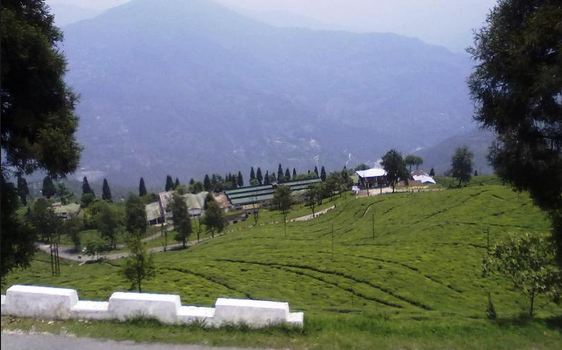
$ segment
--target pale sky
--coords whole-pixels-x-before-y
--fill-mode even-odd
[[[248,10],[255,13],[278,12],[286,12],[321,22],[328,25],[333,25],[335,29],[344,28],[351,31],[366,32],[389,32],[419,38],[426,42],[445,46],[456,51],[461,51],[472,43],[472,31],[482,26],[488,12],[498,0],[214,0],[225,5],[241,10]],[[80,7],[98,11],[130,1],[128,0],[47,0],[55,9],[62,4]],[[154,0],[159,1],[165,6],[165,0]]]

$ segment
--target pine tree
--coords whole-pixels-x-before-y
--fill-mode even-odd
[[[29,195],[29,190],[26,179],[21,176],[22,175],[18,175],[17,180],[17,190],[22,204],[25,206],[27,205],[27,198]]]
[[[292,176],[292,180],[296,180],[297,178],[297,173],[295,168],[293,168]]]
[[[195,181],[192,177],[189,182],[190,187],[191,186],[195,184]]]
[[[56,189],[53,183],[51,177],[47,176],[43,179],[42,194],[44,197],[49,198],[55,195],[56,191]]]
[[[434,168],[431,168],[429,175],[433,177],[434,175],[435,177],[435,173]]]
[[[283,182],[284,174],[281,163],[280,165],[279,163],[277,174],[277,180],[280,184],[281,183]]]
[[[256,178],[258,181],[261,186],[263,183],[263,177],[262,172],[260,167],[257,168]]]
[[[102,199],[109,202],[112,202],[112,197],[109,185],[108,186],[108,181],[104,178],[103,182],[102,191]]]
[[[326,176],[327,178],[326,172],[324,166],[322,166],[321,169],[320,177],[322,181],[326,181]]]
[[[174,189],[177,189],[180,185],[180,183],[179,178],[176,177],[174,184]]]
[[[147,193],[146,186],[145,188],[145,183],[143,177],[140,178],[139,187],[139,197],[142,197],[146,195]]]
[[[87,177],[83,177],[82,190],[82,195],[87,194],[91,194],[94,198],[95,196],[95,194],[91,188],[88,181]]]
[[[237,177],[237,183],[238,187],[243,187],[244,185],[243,177],[241,172],[239,170]]]
[[[165,191],[167,192],[173,190],[174,186],[174,183],[172,177],[169,175],[167,175],[166,180],[165,187]]]
[[[203,185],[204,190],[206,191],[210,191],[211,187],[211,181],[207,173],[204,178]]]
[[[314,172],[316,176],[317,179],[319,176],[319,174],[317,166],[315,166],[314,171]]]
[[[289,168],[286,168],[284,175],[284,178],[285,182],[289,182],[291,178],[290,176],[290,172]]]
[[[265,185],[269,185],[270,183],[270,176],[268,171],[266,171],[263,184]]]
[[[256,178],[255,174],[254,169],[255,168],[251,167],[250,176],[250,181],[255,179]]]

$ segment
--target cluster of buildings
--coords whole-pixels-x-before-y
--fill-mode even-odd
[[[372,168],[370,169],[356,171],[356,184],[353,188],[354,192],[376,188],[388,187],[387,172],[381,168]],[[411,171],[408,185],[413,186],[419,186],[431,184],[436,184],[436,181],[426,172],[422,170]]]

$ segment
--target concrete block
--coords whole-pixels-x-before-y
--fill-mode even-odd
[[[6,311],[6,307],[5,300],[6,296],[5,295],[1,295],[0,298],[0,314],[3,315],[7,314]]]
[[[108,309],[111,316],[123,321],[129,319],[137,317],[147,317],[154,318],[164,323],[173,324],[177,322],[177,314],[181,306],[180,298],[178,295],[158,294],[124,293],[117,292],[112,294],[109,300],[109,305]]]
[[[177,319],[178,323],[183,324],[187,324],[198,323],[205,326],[214,326],[214,317],[215,309],[206,307],[183,306],[178,310]]]
[[[216,302],[215,307],[215,315],[214,320],[218,325],[227,324],[245,324],[251,327],[261,327],[278,324],[286,323],[289,315],[289,305],[285,302],[277,302],[253,300],[219,298]]]
[[[14,285],[7,290],[5,303],[7,313],[14,316],[33,317],[55,319],[66,319],[70,317],[72,307],[78,302],[78,296],[76,290],[70,289],[30,286],[18,285]]]
[[[302,312],[297,312],[293,313],[289,313],[287,320],[287,324],[293,326],[299,327],[302,328],[304,324],[304,313]]]
[[[108,310],[109,302],[83,301],[78,301],[75,305],[71,310],[71,318],[76,319],[101,320],[107,320],[112,318],[112,317]]]

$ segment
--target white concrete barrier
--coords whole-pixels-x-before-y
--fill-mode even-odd
[[[119,320],[125,320],[137,317],[149,317],[154,318],[164,323],[172,324],[177,322],[177,314],[181,304],[179,295],[155,294],[129,293],[116,292],[112,294],[109,300],[109,313]]]
[[[36,317],[56,319],[68,319],[71,315],[71,310],[78,301],[78,296],[76,291],[72,289],[54,288],[32,286],[14,285],[7,290],[5,303],[6,305],[6,311],[9,315],[28,317]]]
[[[283,324],[302,327],[304,316],[302,312],[290,313],[288,303],[282,302],[218,298],[214,308],[189,306],[182,306],[179,295],[158,294],[123,293],[119,292],[113,293],[108,302],[78,300],[77,291],[69,289],[16,285],[8,288],[6,296],[1,295],[1,305],[2,315],[8,315],[54,319],[75,319],[106,320],[115,319],[123,321],[138,317],[147,317],[154,318],[165,324],[191,324],[196,323],[206,327],[218,327],[226,325],[244,324],[255,328]]]

